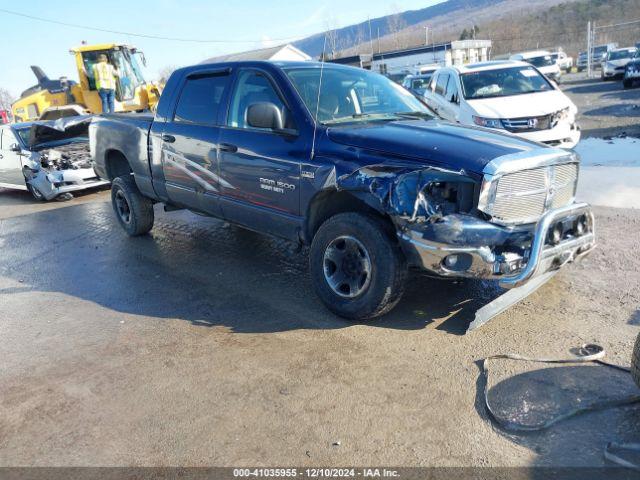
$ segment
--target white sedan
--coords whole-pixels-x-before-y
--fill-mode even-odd
[[[567,96],[556,85],[528,63],[515,61],[493,61],[469,65],[462,67],[447,67],[439,69],[432,78],[424,95],[425,102],[442,118],[465,125],[479,126],[517,135],[526,139],[562,148],[573,148],[580,139],[580,130],[575,119],[577,108]]]

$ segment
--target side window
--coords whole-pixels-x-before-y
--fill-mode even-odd
[[[228,74],[219,75],[211,74],[204,74],[188,77],[180,95],[176,109],[174,119],[175,122],[200,124],[213,126],[217,124],[217,119],[223,94],[228,83],[229,78]]]
[[[295,129],[295,125],[292,117],[286,106],[267,77],[258,71],[247,70],[241,72],[231,99],[229,113],[227,121],[227,126],[238,128],[247,128],[255,129],[255,127],[249,127],[247,120],[247,114],[250,106],[257,103],[261,103],[265,102],[274,104],[282,114],[284,128],[289,129]]]
[[[435,91],[435,88],[438,75],[434,73],[429,81],[428,90]]]
[[[447,85],[449,78],[449,74],[443,73],[442,73],[438,75],[435,91],[435,92],[440,95],[444,95],[447,87]]]
[[[447,101],[454,102],[458,97],[458,90],[455,77],[454,76],[450,76],[449,81],[447,85],[445,97]]]

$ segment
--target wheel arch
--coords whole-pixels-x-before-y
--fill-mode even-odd
[[[125,155],[119,149],[110,149],[105,152],[105,168],[108,180],[113,181],[116,177],[127,175],[133,172],[129,161]]]
[[[332,188],[322,190],[316,193],[309,203],[306,213],[303,234],[303,243],[310,244],[321,225],[327,220],[338,213],[358,212],[374,216],[382,220],[384,224],[388,227],[388,233],[395,234],[395,229],[393,223],[387,214],[380,210],[375,208],[356,196],[351,192]]]

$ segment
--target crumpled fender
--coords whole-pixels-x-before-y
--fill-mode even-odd
[[[432,166],[416,169],[405,166],[387,165],[371,165],[361,167],[350,173],[338,177],[335,182],[337,189],[351,192],[371,206],[384,213],[394,216],[400,216],[411,222],[422,220],[433,220],[442,216],[437,203],[428,195],[427,188],[431,183],[446,182],[458,183],[462,182],[475,183],[475,180],[468,176],[463,170],[457,171]]]

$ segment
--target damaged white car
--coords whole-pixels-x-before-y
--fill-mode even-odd
[[[88,127],[91,121],[92,116],[78,116],[58,120],[54,122],[46,121],[13,124],[0,127],[0,187],[30,191],[35,199],[44,201],[71,198],[72,192],[106,185],[110,182],[100,179],[94,171],[89,149],[88,136]]]

